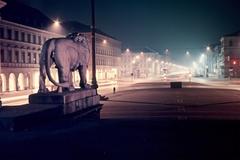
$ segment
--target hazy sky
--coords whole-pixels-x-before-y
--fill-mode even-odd
[[[146,46],[151,47],[161,52],[166,48],[170,49],[172,56],[176,58],[182,56],[185,52],[187,50],[194,54],[198,54],[203,48],[209,44],[219,42],[220,37],[225,34],[234,32],[240,30],[240,2],[236,0],[167,0],[96,0],[96,24],[98,28],[122,41],[124,47],[135,48],[139,49]],[[76,20],[90,25],[90,0],[24,0],[20,0],[42,11],[51,18],[58,18],[61,20]]]

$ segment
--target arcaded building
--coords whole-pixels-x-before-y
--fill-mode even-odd
[[[65,23],[61,26],[59,26],[61,29],[54,28],[54,22],[39,11],[35,9],[20,3],[12,2],[7,4],[0,0],[0,6],[4,8],[0,8],[0,58],[1,62],[0,69],[0,92],[25,91],[35,91],[38,89],[39,81],[39,59],[42,45],[48,38],[67,36],[65,35],[74,31],[68,28],[69,27],[73,28],[71,23]],[[121,42],[110,36],[98,30],[96,36],[96,52],[97,74],[97,78],[100,82],[115,79],[118,77],[119,60],[121,51]],[[91,50],[91,38],[90,27],[77,22],[77,23],[82,25],[76,31],[86,34],[89,40],[89,46]],[[75,71],[73,78],[74,82],[78,84],[80,79],[78,74]],[[91,67],[88,68],[88,82],[91,83]],[[52,68],[52,74],[57,80],[57,74],[56,69]],[[47,87],[52,88],[51,84],[47,79]]]

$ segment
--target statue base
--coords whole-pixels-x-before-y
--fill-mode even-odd
[[[65,115],[73,113],[80,111],[86,110],[95,106],[100,106],[100,97],[97,93],[96,89],[77,89],[77,90],[69,92],[57,93],[58,92],[40,93],[33,94],[29,96],[29,104],[35,104],[54,105],[58,105],[61,109],[63,114]]]

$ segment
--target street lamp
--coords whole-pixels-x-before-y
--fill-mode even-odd
[[[207,46],[206,49],[208,51],[212,50],[211,49],[210,46]]]
[[[54,19],[54,25],[55,27],[59,27],[60,26],[60,22],[57,18],[55,21]]]
[[[95,0],[91,0],[91,17],[92,23],[91,27],[92,39],[92,88],[97,89],[98,87],[96,76],[96,58],[95,43]]]
[[[189,56],[190,54],[189,50],[188,52],[187,50],[186,55]]]
[[[237,63],[234,59],[233,64],[233,65],[237,65],[235,64]]]
[[[108,41],[104,39],[103,42],[103,44],[106,44],[107,42]]]
[[[206,55],[207,53],[206,58],[206,77],[208,77],[209,69],[209,65],[211,67],[210,59],[209,55],[211,50],[210,46],[207,46],[206,49],[207,52]],[[210,69],[211,69],[211,68],[210,67]]]
[[[127,47],[126,52],[130,52],[130,49],[128,48]]]

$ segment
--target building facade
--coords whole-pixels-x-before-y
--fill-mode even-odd
[[[162,57],[156,52],[152,52],[148,50],[145,49],[145,50],[139,52],[137,51],[132,51],[128,49],[122,53],[121,60],[121,68],[120,66],[121,77],[130,78],[153,78],[158,76],[161,74],[161,70],[164,68],[162,62],[161,64]]]
[[[1,72],[1,81],[0,90],[1,92],[10,91],[18,91],[32,89],[38,89],[39,69],[39,60],[41,48],[42,45],[47,39],[62,36],[57,34],[50,32],[45,31],[15,23],[11,22],[1,19],[0,22],[0,42],[1,50],[0,48]]]
[[[232,34],[223,36],[221,39],[221,51],[219,55],[219,60],[221,63],[220,68],[219,66],[221,72],[220,72],[222,77],[227,78],[227,77],[231,78],[239,78],[240,76],[240,32],[239,32]]]
[[[51,32],[47,30],[37,28],[29,25],[25,25],[7,20],[2,15],[0,18],[0,58],[1,62],[0,69],[0,92],[31,91],[37,91],[39,83],[39,60],[40,56],[41,48],[44,42],[50,38],[59,37],[64,37],[65,34]],[[111,37],[97,32],[96,37],[96,57],[97,79],[100,81],[105,81],[114,79],[118,78],[118,70],[121,51],[121,42]],[[80,79],[78,72],[73,72],[73,80],[76,85],[79,85]],[[89,43],[90,53],[91,51],[91,32],[84,32],[88,39]],[[57,80],[58,75],[56,69],[53,67],[51,70],[53,77]],[[88,70],[88,83],[91,83],[91,61]],[[47,86],[50,90],[53,88],[52,84],[47,80]],[[0,1],[0,4],[7,4]],[[1,5],[2,7],[5,5]]]

